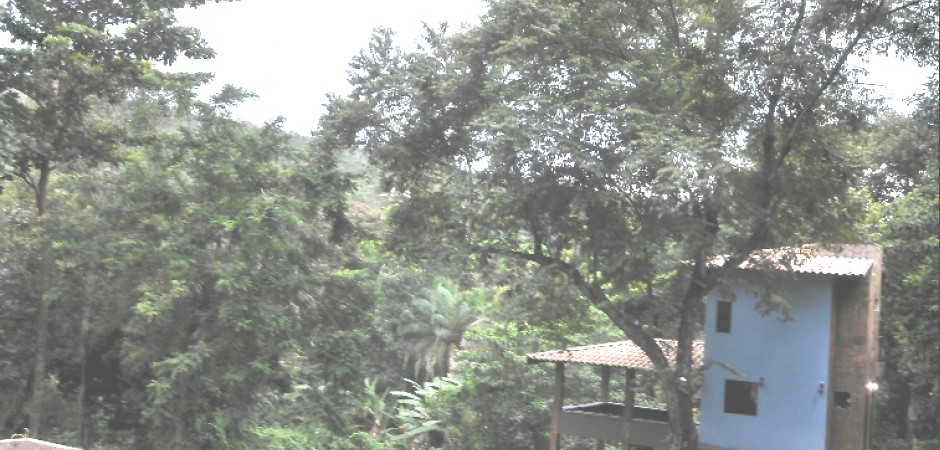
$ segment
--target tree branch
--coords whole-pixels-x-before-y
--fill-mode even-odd
[[[826,77],[811,97],[809,101],[794,119],[785,137],[775,164],[778,168],[782,164],[792,149],[792,143],[804,117],[816,107],[822,96],[832,85],[842,70],[848,58],[854,51],[865,35],[869,32],[876,21],[881,17],[887,17],[887,14],[879,17],[878,12],[884,8],[886,2],[882,0],[869,15],[867,19],[857,31],[851,42],[842,50],[835,64],[828,72]]]
[[[589,301],[611,319],[625,334],[632,341],[641,348],[657,369],[663,370],[668,369],[670,365],[663,350],[652,336],[644,330],[638,322],[631,319],[614,304],[599,286],[589,283],[581,272],[572,264],[550,256],[489,247],[487,248],[476,248],[477,252],[485,254],[498,254],[536,263],[543,267],[551,267],[567,275]]]

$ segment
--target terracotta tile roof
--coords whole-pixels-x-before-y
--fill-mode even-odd
[[[866,276],[875,262],[880,259],[881,251],[879,247],[859,245],[844,245],[828,249],[814,245],[808,245],[799,247],[786,247],[775,249],[767,249],[756,251],[745,261],[737,267],[743,270],[776,270],[800,273],[809,273],[846,276]],[[710,263],[716,266],[721,266],[727,260],[727,256],[719,256],[711,259]]]
[[[528,354],[527,359],[529,363],[546,362],[567,362],[599,366],[622,367],[644,370],[654,370],[653,364],[641,349],[630,340],[569,348],[562,350],[554,350]],[[658,343],[672,364],[675,360],[677,342],[673,340],[657,339]],[[704,346],[702,341],[693,341],[693,360],[695,365],[701,365],[704,353]]]

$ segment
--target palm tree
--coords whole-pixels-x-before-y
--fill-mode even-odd
[[[450,370],[450,360],[455,350],[459,349],[463,336],[469,328],[478,322],[478,315],[471,306],[470,300],[482,294],[482,289],[462,294],[454,281],[441,279],[436,282],[434,287],[425,291],[423,296],[415,298],[412,302],[415,314],[419,320],[403,327],[400,332],[403,339],[409,342],[415,365],[415,378],[431,379],[436,376],[446,376]],[[420,377],[423,370],[425,377]]]

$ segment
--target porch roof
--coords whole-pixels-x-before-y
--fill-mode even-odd
[[[551,362],[561,362],[613,367],[622,367],[649,371],[654,370],[653,364],[639,346],[629,340],[575,347],[566,349],[546,351],[528,354],[527,359],[528,363]],[[661,339],[655,339],[671,364],[675,363],[677,343],[675,340]],[[692,349],[693,353],[693,365],[701,366],[704,355],[704,345],[702,341],[694,341]]]

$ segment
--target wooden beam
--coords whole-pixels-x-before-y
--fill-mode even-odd
[[[601,366],[601,381],[600,402],[609,402],[610,398],[609,397],[610,380],[611,370],[611,366]],[[604,450],[606,447],[606,443],[599,439],[596,443],[596,450]]]
[[[560,437],[559,426],[560,416],[563,404],[564,392],[564,362],[556,362],[555,367],[555,384],[554,397],[552,411],[549,450],[560,450]]]
[[[628,368],[626,371],[624,391],[624,402],[623,425],[621,437],[621,450],[630,450],[630,430],[632,419],[632,411],[635,401],[635,397],[633,387],[632,385],[636,375],[635,369]]]

